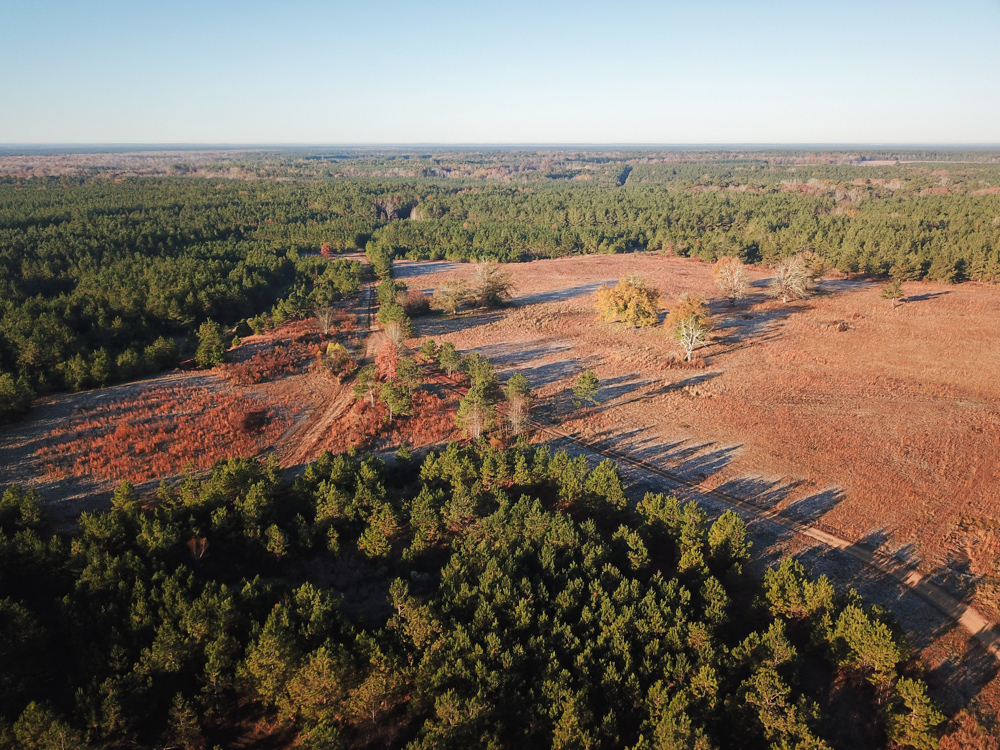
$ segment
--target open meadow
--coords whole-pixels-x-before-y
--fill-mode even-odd
[[[907,302],[894,309],[879,295],[881,284],[847,279],[824,279],[817,295],[786,304],[765,297],[763,269],[750,269],[754,285],[750,297],[734,305],[719,297],[708,262],[648,255],[571,257],[506,266],[516,284],[515,298],[508,309],[419,322],[416,333],[479,352],[508,372],[523,372],[542,398],[539,408],[569,431],[602,442],[763,506],[808,508],[809,518],[851,539],[863,540],[948,578],[951,585],[968,594],[977,587],[980,598],[996,612],[1000,602],[996,565],[1000,548],[1000,333],[1000,288],[980,285],[906,284]],[[595,320],[594,291],[634,271],[659,288],[668,307],[684,292],[709,297],[717,328],[710,344],[696,353],[705,360],[703,368],[678,367],[672,358],[678,347],[661,326],[640,329]],[[412,287],[431,291],[447,277],[471,275],[468,264],[398,264],[398,275]],[[570,383],[585,369],[592,368],[603,384],[599,407],[582,411],[572,407]]]

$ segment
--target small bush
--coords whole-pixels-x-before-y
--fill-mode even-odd
[[[413,290],[408,292],[404,308],[407,315],[411,317],[417,317],[425,315],[430,312],[430,299],[421,291],[417,290]]]

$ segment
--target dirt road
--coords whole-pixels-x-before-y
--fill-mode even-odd
[[[353,389],[347,384],[336,384],[330,381],[330,390],[326,397],[302,420],[287,431],[278,442],[275,454],[281,465],[287,468],[299,466],[315,458],[330,431],[350,408],[354,401]],[[360,297],[354,312],[357,316],[364,338],[357,355],[359,363],[371,361],[383,335],[375,329],[374,311],[375,303],[375,290],[373,284],[368,284]]]

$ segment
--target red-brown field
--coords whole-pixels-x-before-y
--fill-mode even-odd
[[[997,613],[1000,595],[996,577],[1000,530],[1000,287],[906,283],[907,303],[893,310],[880,296],[880,284],[847,279],[825,279],[817,296],[784,305],[763,295],[764,270],[752,272],[755,294],[735,307],[718,298],[708,263],[676,258],[628,255],[569,258],[508,266],[517,286],[513,305],[502,313],[474,314],[420,324],[416,332],[480,352],[509,371],[523,371],[544,399],[542,407],[567,430],[600,440],[762,505],[795,508],[850,539],[863,540],[934,570],[960,591],[978,587],[978,598]],[[595,320],[593,290],[630,272],[642,274],[660,289],[668,306],[684,291],[710,297],[718,328],[710,345],[699,352],[708,364],[701,370],[672,368],[676,346],[662,327],[639,330]],[[430,290],[448,276],[471,276],[470,265],[400,264],[400,275],[414,288]],[[591,367],[604,384],[601,407],[588,414],[572,408],[568,389],[576,374]]]
[[[173,475],[186,466],[203,470],[219,459],[260,454],[276,441],[291,420],[265,402],[229,393],[220,393],[203,386],[185,383],[176,385],[156,384],[139,391],[129,398],[109,401],[90,408],[83,406],[57,428],[47,434],[44,445],[35,454],[49,477],[87,476],[101,480],[129,480],[136,483]]]
[[[56,517],[69,519],[81,510],[99,507],[111,486],[125,479],[137,484],[177,476],[187,469],[206,470],[217,460],[238,456],[274,454],[285,467],[312,461],[324,450],[341,451],[353,446],[368,449],[392,448],[401,444],[416,448],[460,437],[453,419],[457,395],[432,387],[416,392],[412,415],[389,422],[384,405],[356,402],[349,382],[344,383],[316,365],[325,342],[338,339],[362,358],[368,353],[359,338],[354,316],[344,316],[330,336],[321,337],[312,321],[293,322],[266,334],[246,337],[240,347],[228,353],[229,363],[209,372],[180,372],[94,391],[58,396],[37,407],[30,418],[0,434],[0,461],[5,467],[0,488],[13,481],[33,485],[56,502]]]

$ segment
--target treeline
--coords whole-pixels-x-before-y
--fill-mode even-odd
[[[118,487],[108,512],[84,513],[73,533],[49,535],[37,495],[12,488],[0,504],[0,746],[20,749],[235,746],[251,727],[268,728],[275,741],[305,747],[734,748],[933,747],[943,718],[928,699],[900,633],[885,613],[787,561],[757,582],[744,569],[749,546],[743,522],[731,511],[710,523],[698,505],[650,493],[636,506],[629,502],[615,466],[523,444],[504,450],[481,442],[464,449],[455,444],[416,465],[404,456],[392,467],[371,456],[325,454],[286,490],[277,465],[239,459],[217,465],[211,476],[140,499],[128,483]]]

